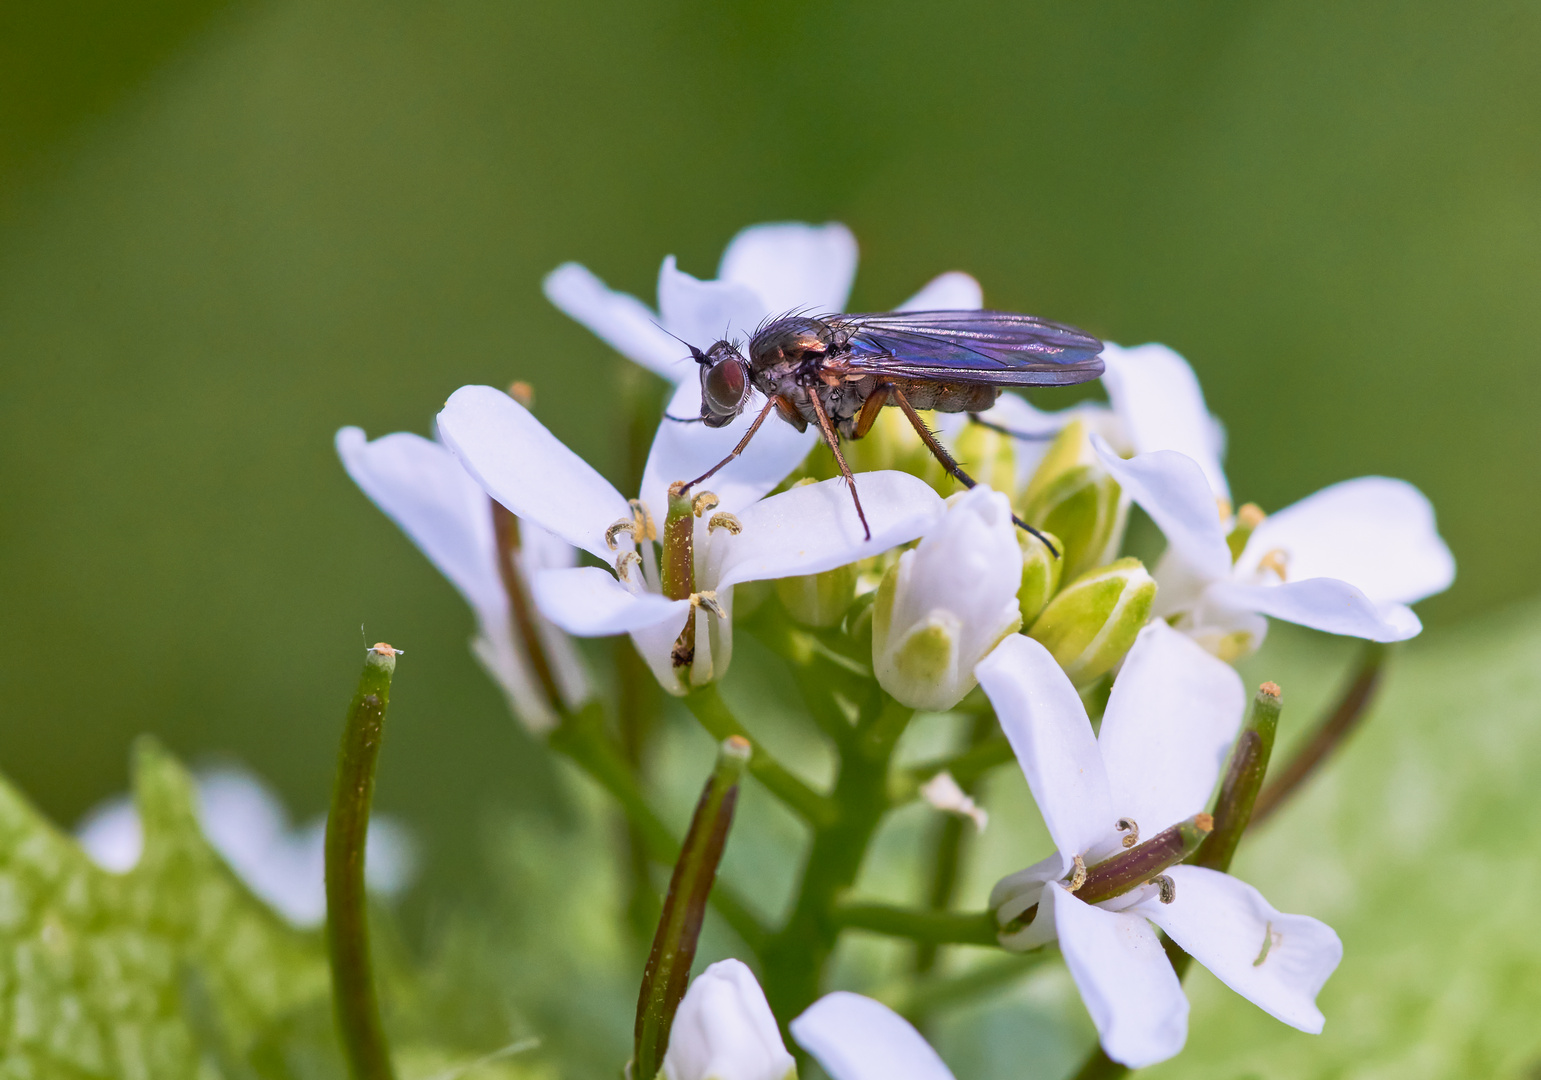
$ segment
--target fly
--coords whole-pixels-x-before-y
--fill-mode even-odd
[[[742,453],[772,410],[801,432],[814,423],[833,452],[867,536],[871,536],[851,472],[840,450],[840,438],[859,439],[870,430],[882,407],[898,407],[943,468],[967,488],[976,485],[919,417],[920,410],[976,414],[991,407],[1005,387],[1074,385],[1102,375],[1101,341],[1075,328],[1024,314],[989,310],[946,310],[817,316],[792,315],[764,323],[748,341],[747,358],[736,343],[721,339],[704,351],[690,345],[701,378],[701,422],[712,428],[726,426],[745,410],[752,389],[762,392],[767,402],[731,454],[686,487],[702,483]],[[1043,540],[1042,534],[1014,516],[1017,525]]]

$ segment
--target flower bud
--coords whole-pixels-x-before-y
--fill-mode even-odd
[[[1029,630],[1029,635],[1045,645],[1075,686],[1082,689],[1113,668],[1131,648],[1140,630],[1148,623],[1157,585],[1137,558],[1125,558],[1081,576],[1055,596]]]
[[[966,471],[977,483],[990,486],[998,491],[1011,492],[1017,488],[1015,451],[1012,438],[1004,433],[977,423],[966,423],[951,441],[950,448],[955,459],[965,464]],[[952,486],[945,494],[963,490],[962,484],[949,477]]]
[[[779,579],[775,584],[777,595],[792,618],[800,624],[817,628],[826,628],[838,625],[854,600],[859,568],[853,563],[818,574]]]
[[[1002,639],[1022,626],[1017,594],[1022,579],[1022,552],[1015,535],[1008,498],[982,485],[950,499],[947,511],[915,549],[905,552],[885,576],[879,588],[872,619],[874,672],[883,688],[905,706],[939,711],[954,707],[975,685],[973,667]]]
[[[1078,419],[1067,425],[1054,440],[1024,492],[1023,520],[1041,530],[1049,531],[1062,540],[1063,577],[1070,580],[1104,563],[1116,553],[1122,541],[1128,506],[1119,486],[1101,464],[1091,444],[1085,420]]]
[[[691,983],[676,1012],[661,1072],[669,1080],[787,1080],[796,1076],[795,1062],[782,1041],[778,1027],[763,992],[751,971],[740,961],[731,959],[712,964]]]
[[[1024,625],[1032,625],[1058,590],[1065,561],[1054,554],[1043,540],[1023,530],[1018,530],[1018,537],[1023,556],[1023,572],[1017,597]],[[1048,542],[1057,550],[1063,550],[1060,540],[1052,534],[1046,534]]]

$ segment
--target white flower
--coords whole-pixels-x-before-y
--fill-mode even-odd
[[[1202,469],[1192,459],[1173,451],[1157,451],[1122,460],[1106,442],[1093,438],[1102,461],[1127,494],[1147,512],[1167,537],[1168,547],[1154,572],[1159,588],[1153,612],[1228,658],[1255,649],[1267,632],[1266,615],[1332,633],[1385,642],[1408,639],[1421,631],[1421,622],[1406,605],[1448,588],[1455,574],[1452,556],[1437,531],[1432,506],[1418,490],[1404,481],[1368,476],[1332,485],[1260,521],[1233,562],[1226,534],[1233,524]]]
[[[281,801],[258,777],[243,769],[229,767],[200,772],[196,777],[199,821],[210,843],[251,891],[296,927],[315,927],[325,921],[324,841],[326,820],[321,816],[302,826],[292,826]],[[143,849],[142,825],[132,800],[121,795],[90,811],[76,828],[77,839],[88,855],[104,869],[123,874],[136,866]],[[366,848],[366,879],[370,890],[389,897],[408,887],[416,872],[416,849],[405,829],[385,814],[371,817]]]
[[[1230,499],[1222,462],[1226,436],[1220,422],[1208,410],[1198,381],[1186,359],[1168,347],[1154,342],[1128,348],[1105,342],[1102,357],[1106,368],[1101,379],[1110,403],[1085,402],[1055,412],[1040,411],[1015,394],[1004,394],[984,418],[1007,429],[1036,438],[1016,443],[1019,482],[1025,482],[1055,434],[1073,420],[1082,419],[1091,432],[1102,435],[1121,455],[1173,449],[1197,461],[1218,497]]]
[[[776,452],[735,460],[707,484],[719,502],[694,521],[694,599],[664,597],[653,540],[664,532],[668,484],[697,477],[722,457],[707,436],[719,434],[692,424],[702,438],[681,438],[681,426],[664,420],[648,457],[638,509],[508,395],[491,388],[471,386],[458,389],[439,416],[439,433],[483,489],[520,518],[535,523],[617,569],[590,567],[546,570],[533,576],[532,589],[541,611],[561,628],[582,637],[629,633],[661,684],[673,694],[687,691],[670,655],[694,605],[701,603],[689,673],[693,686],[721,677],[730,660],[732,585],[741,582],[818,573],[873,555],[918,536],[942,510],[939,498],[919,479],[893,471],[858,474],[857,483],[873,536],[866,541],[843,480],[803,486],[763,499],[801,459],[804,451],[787,441],[766,443]],[[729,515],[732,528],[711,526]],[[643,537],[650,521],[656,533]]]
[[[821,998],[788,1025],[795,1040],[816,1059],[833,1080],[953,1080],[953,1075],[924,1037],[906,1020],[878,1001],[850,992],[834,992]]]
[[[677,269],[674,256],[665,257],[659,274],[657,313],[632,296],[611,290],[585,266],[566,262],[548,275],[543,286],[551,302],[627,357],[675,383],[695,384],[696,368],[681,341],[703,348],[722,338],[746,340],[766,317],[804,310],[820,314],[843,312],[857,266],[857,244],[849,229],[840,224],[771,223],[748,227],[735,235],[722,256],[716,280],[703,281]],[[979,285],[970,275],[952,271],[933,280],[899,310],[976,309],[982,305]]]
[[[692,981],[675,1014],[661,1071],[668,1080],[783,1080],[796,1076],[795,1061],[786,1049],[764,993],[749,968],[734,958],[712,964]]]
[[[510,602],[509,588],[499,570],[500,551],[494,524],[494,503],[450,451],[440,444],[410,433],[394,433],[369,442],[360,428],[346,426],[336,434],[336,450],[350,476],[371,500],[385,512],[458,590],[476,614],[479,632],[472,644],[472,651],[505,693],[514,712],[533,732],[548,730],[558,720],[521,631],[518,613],[530,619],[523,631],[534,632],[550,676],[566,708],[577,708],[590,694],[584,670],[570,639],[532,608],[516,613]],[[526,583],[538,570],[574,566],[576,554],[572,547],[531,522],[518,522],[518,548],[511,552],[518,575]]]
[[[882,581],[873,611],[873,659],[875,676],[886,691],[907,706],[940,711],[953,707],[975,684],[973,666],[1006,635],[1020,628],[1022,619],[1017,594],[1021,584],[1023,560],[1007,496],[981,485],[951,498],[947,510],[915,549],[904,553]]]
[[[1313,918],[1279,913],[1254,889],[1225,873],[1179,864],[1163,871],[1174,891],[1164,903],[1154,883],[1094,905],[1083,903],[1065,883],[1080,871],[1122,851],[1130,830],[1147,840],[1203,811],[1242,719],[1245,693],[1235,671],[1159,621],[1142,632],[1114,685],[1097,737],[1070,682],[1043,646],[1021,635],[1011,637],[977,667],[979,679],[1007,734],[1057,850],[1051,857],[997,884],[990,901],[1003,928],[1037,910],[1024,928],[1003,933],[1002,945],[1028,950],[1056,939],[1109,1056],[1133,1069],[1176,1055],[1186,1039],[1188,1004],[1151,922],[1227,985],[1285,1023],[1316,1034],[1324,1024],[1314,998],[1341,959],[1342,945],[1333,930]]]

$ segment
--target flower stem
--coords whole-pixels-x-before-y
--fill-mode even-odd
[[[937,912],[947,912],[953,903],[962,856],[965,834],[965,820],[960,814],[946,813],[936,822],[930,867],[931,879],[927,902],[930,909]],[[919,942],[913,962],[917,975],[925,976],[935,967],[938,953],[937,942]],[[971,748],[983,743],[995,726],[989,714],[975,714],[970,727],[969,740]],[[959,784],[959,788],[967,795],[974,796],[978,777],[967,786]]]
[[[827,822],[815,825],[799,890],[786,924],[768,942],[762,955],[765,989],[774,1014],[787,1020],[802,1013],[819,995],[825,967],[844,924],[835,916],[839,898],[855,881],[869,845],[888,806],[886,795],[887,775],[893,748],[914,710],[900,705],[872,684],[858,719],[857,738],[842,758],[831,801],[835,812]]]
[[[1129,1068],[1110,1059],[1099,1045],[1093,1051],[1074,1076],[1074,1080],[1114,1080],[1129,1073]]]
[[[1058,955],[1057,949],[1045,947],[1022,954],[1011,954],[973,967],[959,975],[912,981],[893,993],[877,992],[873,995],[919,1026],[928,1017],[939,1011],[965,1002],[1015,981],[1044,962]]]
[[[963,944],[993,946],[997,944],[997,926],[993,914],[989,911],[967,914],[908,908],[882,904],[846,904],[835,907],[831,913],[831,922],[840,929],[860,929],[931,944]]]
[[[1227,871],[1242,835],[1254,814],[1255,804],[1268,767],[1282,704],[1280,688],[1272,682],[1264,682],[1255,695],[1250,712],[1233,748],[1214,808],[1214,829],[1200,847],[1187,861],[1193,865],[1223,872]]]
[[[944,758],[935,760],[909,770],[904,774],[894,798],[894,802],[904,802],[915,797],[920,786],[927,780],[944,771],[949,772],[962,789],[968,791],[989,772],[998,766],[1015,760],[1009,743],[1003,735],[991,735],[963,752]],[[993,722],[993,713],[981,714]]]
[[[712,890],[734,812],[740,777],[751,752],[749,742],[735,736],[722,743],[715,770],[703,789],[674,869],[640,988],[635,1027],[633,1076],[656,1077],[667,1049],[674,1016],[688,984],[707,900]]]
[[[1331,712],[1325,715],[1315,732],[1282,769],[1261,791],[1253,808],[1252,822],[1260,824],[1278,810],[1352,733],[1366,714],[1381,680],[1388,649],[1383,643],[1366,642],[1354,675]]]
[[[748,770],[758,781],[808,823],[816,828],[828,827],[835,822],[836,808],[829,798],[818,793],[773,758],[748,733],[728,709],[714,682],[692,690],[683,701],[710,736],[720,741],[736,736],[749,741],[753,748]]]
[[[615,798],[653,860],[669,866],[679,859],[680,847],[667,827],[646,800],[626,762],[597,728],[600,706],[592,701],[582,712],[565,714],[561,723],[550,735],[550,746],[566,756]],[[746,903],[723,882],[710,892],[712,905],[752,952],[759,954],[768,936],[768,931]]]
[[[384,721],[397,652],[383,642],[370,649],[345,723],[332,802],[325,835],[325,881],[327,901],[327,937],[332,973],[335,1018],[350,1071],[355,1080],[393,1080],[394,1072],[380,1014],[372,968],[367,922],[364,864],[369,815]]]

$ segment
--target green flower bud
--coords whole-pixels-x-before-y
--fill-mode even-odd
[[[1017,488],[1015,452],[1012,437],[977,423],[967,423],[952,441],[950,448],[955,459],[963,464],[969,475],[977,482],[1009,494]],[[964,490],[964,485],[947,475],[946,480],[950,486],[941,492],[944,496]]]
[[[851,563],[820,574],[780,579],[775,582],[777,595],[795,622],[815,628],[826,628],[838,625],[854,600],[858,574],[858,564]]]
[[[1055,556],[1042,540],[1023,530],[1018,530],[1018,537],[1023,556],[1023,572],[1018,597],[1024,625],[1032,625],[1058,590],[1063,574],[1064,560]],[[1063,550],[1061,540],[1052,534],[1046,534],[1048,541],[1057,550]]]
[[[1115,554],[1121,544],[1127,516],[1127,504],[1116,481],[1103,468],[1092,447],[1084,420],[1076,420],[1067,425],[1054,440],[1024,492],[1023,520],[1041,530],[1051,532],[1062,540],[1063,577],[1070,580],[1104,563]]]
[[[1048,649],[1076,687],[1085,687],[1113,668],[1131,648],[1141,628],[1148,622],[1157,586],[1138,559],[1125,558],[1080,576],[1055,596],[1029,630],[1029,634]]]

